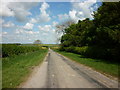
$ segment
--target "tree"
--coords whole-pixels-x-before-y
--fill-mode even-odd
[[[74,21],[70,20],[67,21],[62,23],[63,24],[56,25],[57,30],[55,30],[59,33],[61,33],[62,32],[63,34],[66,28],[67,28],[71,25],[75,23]]]
[[[58,44],[61,40],[61,36],[65,34],[65,29],[66,29],[71,25],[75,23],[75,22],[71,20],[67,20],[69,21],[66,21],[60,24],[56,25],[56,36],[57,34],[56,39],[57,37],[56,41]]]
[[[104,54],[103,55],[99,53],[100,55],[97,56],[99,56],[101,55],[102,58],[106,58],[104,56],[109,59],[118,59],[120,51],[120,2],[103,2],[102,6],[100,6],[96,12],[94,14],[94,18],[93,20],[89,20],[87,17],[85,20],[81,21],[79,20],[77,24],[74,23],[70,24],[63,24],[58,26],[59,31],[64,33],[62,37],[61,38],[61,43],[62,49],[68,51],[73,50],[73,47],[78,47],[85,46],[94,47],[96,47],[88,50],[90,54],[91,50],[95,53],[96,51],[99,52],[99,51]],[[101,50],[99,49],[96,48],[101,48]],[[71,48],[72,46],[72,49],[69,48]]]
[[[120,38],[116,36],[118,36],[119,35],[120,37],[120,2],[103,2],[103,4],[94,15],[94,20],[93,20],[96,27],[97,27],[96,32],[96,40],[97,44],[103,46],[104,48],[104,46],[113,48],[114,47],[118,46],[119,43],[120,45]]]
[[[103,2],[102,6],[98,8],[97,12],[95,12],[94,17],[94,21],[96,26],[99,27],[104,27],[102,26],[106,27],[118,24],[120,23],[120,2]]]
[[[34,43],[35,44],[41,44],[43,43],[39,40],[35,40]]]

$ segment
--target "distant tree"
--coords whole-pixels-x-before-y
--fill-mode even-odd
[[[41,44],[43,43],[39,40],[35,40],[34,43],[35,44]]]

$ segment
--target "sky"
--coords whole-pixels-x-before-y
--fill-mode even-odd
[[[92,15],[94,10],[95,12],[99,7],[101,4],[101,3],[96,1],[96,0],[83,0],[79,2],[2,2],[1,6],[0,7],[0,25],[1,29],[0,36],[0,43],[32,43],[36,40],[41,40],[42,43],[47,44],[54,44],[59,43],[58,40],[62,35],[57,33],[56,30],[56,25],[58,25],[66,21],[71,20],[75,21],[77,24],[78,20],[83,20],[86,18],[94,19]]]

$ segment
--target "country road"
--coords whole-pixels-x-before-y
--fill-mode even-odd
[[[92,69],[77,63],[57,53],[50,49],[49,50],[49,51],[42,64],[41,64],[35,68],[31,75],[26,82],[22,83],[23,84],[19,86],[22,88],[118,88],[118,82],[107,77],[93,70]]]

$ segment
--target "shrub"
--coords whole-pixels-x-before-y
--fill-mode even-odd
[[[84,55],[84,54],[86,51],[88,47],[89,46],[86,46],[82,47],[75,47],[75,50],[72,52],[79,54]]]
[[[74,47],[72,45],[71,47],[67,47],[66,46],[65,51],[69,52],[73,52],[74,51]]]
[[[91,46],[93,47],[88,47],[85,52],[84,55],[88,57],[96,58],[100,58],[104,59],[107,53],[107,49],[101,47]]]
[[[2,57],[7,57],[17,55],[24,53],[33,52],[39,50],[40,50],[40,48],[36,46],[37,47],[31,46],[21,46],[13,44],[3,44],[2,47]]]
[[[71,52],[83,55],[83,56],[91,58],[96,58],[100,59],[113,60],[111,61],[116,60],[117,60],[119,56],[119,52],[115,52],[117,51],[115,47],[115,49],[110,49],[96,46],[90,46],[76,47],[70,46],[72,47],[62,47],[63,52],[64,51]]]

